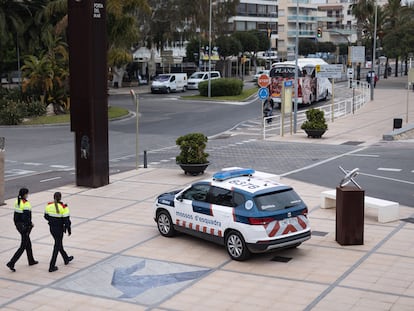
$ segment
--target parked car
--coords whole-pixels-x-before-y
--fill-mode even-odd
[[[7,84],[9,83],[8,79],[8,75],[6,74],[1,74],[0,78],[1,82],[1,84]]]
[[[21,76],[21,72],[17,71],[13,71],[10,76],[11,76],[11,83],[12,83],[16,84],[21,83],[22,79]]]
[[[208,80],[209,74],[209,72],[195,72],[189,77],[188,82],[188,89],[198,89],[198,86],[200,82]],[[211,71],[211,80],[221,78],[221,75],[219,71]]]
[[[292,248],[311,238],[311,230],[307,216],[308,208],[292,187],[280,183],[274,180],[277,176],[249,169],[235,168],[229,168],[216,173],[210,179],[196,182],[184,189],[165,193],[157,197],[154,206],[154,219],[161,235],[167,237],[173,237],[177,231],[182,232],[214,242],[225,246],[230,257],[235,260],[246,260],[253,253],[260,253],[282,248]]]
[[[168,74],[161,74],[155,77],[151,85],[151,93],[158,93],[156,92],[166,93],[182,91],[186,91],[187,87],[187,73],[170,73]]]

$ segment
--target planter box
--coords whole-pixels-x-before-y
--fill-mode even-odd
[[[308,136],[308,137],[315,138],[321,138],[322,136],[326,131],[327,130],[317,129],[305,129],[305,131]]]
[[[200,174],[203,174],[205,170],[208,166],[211,163],[197,164],[182,164],[178,163],[180,166],[184,171],[186,175],[189,174],[193,176],[196,176]]]

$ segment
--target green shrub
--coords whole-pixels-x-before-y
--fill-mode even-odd
[[[40,101],[31,101],[26,103],[24,102],[20,103],[21,107],[22,113],[25,117],[32,117],[41,116],[45,114],[46,112],[46,108],[45,104]]]
[[[24,116],[23,115],[21,108],[21,102],[18,102],[5,99],[7,100],[0,100],[0,125],[17,125],[21,123]]]
[[[241,95],[243,88],[243,83],[241,80],[233,78],[222,78],[216,79],[211,80],[211,96],[215,97],[222,96],[230,96]],[[199,84],[199,91],[201,96],[208,96],[208,81],[204,81]]]
[[[204,134],[200,133],[189,133],[189,134],[181,136],[177,138],[176,143],[180,148],[181,152],[176,158],[176,162],[180,164],[203,164],[208,163],[207,157],[208,159],[209,154],[204,152],[208,138]]]
[[[307,120],[301,125],[301,129],[306,130],[317,129],[326,130],[328,127],[324,115],[324,111],[313,108],[312,108],[308,110],[307,109],[306,114]]]

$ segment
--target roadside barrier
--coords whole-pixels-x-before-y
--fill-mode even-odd
[[[335,104],[330,103],[322,106],[312,107],[324,111],[325,118],[328,123],[334,120],[354,113],[370,100],[370,92],[368,83],[364,81],[360,81],[356,84],[356,80],[352,85],[352,92],[351,97],[334,103]],[[264,140],[270,136],[280,136],[293,134],[293,113],[291,114],[285,115],[283,121],[282,119],[281,114],[263,118],[263,138]],[[308,110],[301,110],[297,112],[297,131],[300,130],[300,126],[306,121],[306,112]],[[266,122],[268,119],[272,119],[271,123]]]

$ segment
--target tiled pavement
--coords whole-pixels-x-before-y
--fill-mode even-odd
[[[335,241],[335,209],[320,209],[320,192],[326,188],[282,177],[281,181],[293,186],[309,206],[309,216],[313,231],[313,238],[296,249],[254,256],[247,262],[237,262],[230,260],[223,247],[183,235],[169,239],[160,236],[152,218],[152,205],[155,196],[161,192],[179,188],[201,177],[186,176],[170,166],[150,165],[149,168],[130,171],[111,176],[110,184],[102,188],[90,189],[71,185],[30,195],[35,226],[31,236],[38,265],[29,267],[23,255],[12,273],[5,265],[19,244],[18,235],[12,223],[12,199],[0,208],[0,260],[4,265],[0,272],[0,310],[257,310],[270,309],[307,310],[414,310],[414,223],[402,219],[413,220],[413,209],[404,205],[400,209],[400,221],[378,224],[375,210],[365,209],[364,245],[342,246]],[[392,118],[405,112],[405,93],[397,90],[378,90],[378,97],[355,114],[331,124],[326,136],[318,143],[337,145],[357,138],[367,144],[379,141]],[[67,266],[58,258],[59,271],[52,273],[47,271],[53,243],[43,216],[44,205],[52,199],[53,191],[61,191],[71,210],[73,226],[72,236],[64,238],[65,249],[76,258]],[[278,140],[287,143],[293,142],[299,144],[311,142],[301,133]],[[414,109],[410,108],[410,120],[414,119]],[[245,159],[254,158],[254,154],[246,154]],[[205,173],[208,177],[213,169]]]

